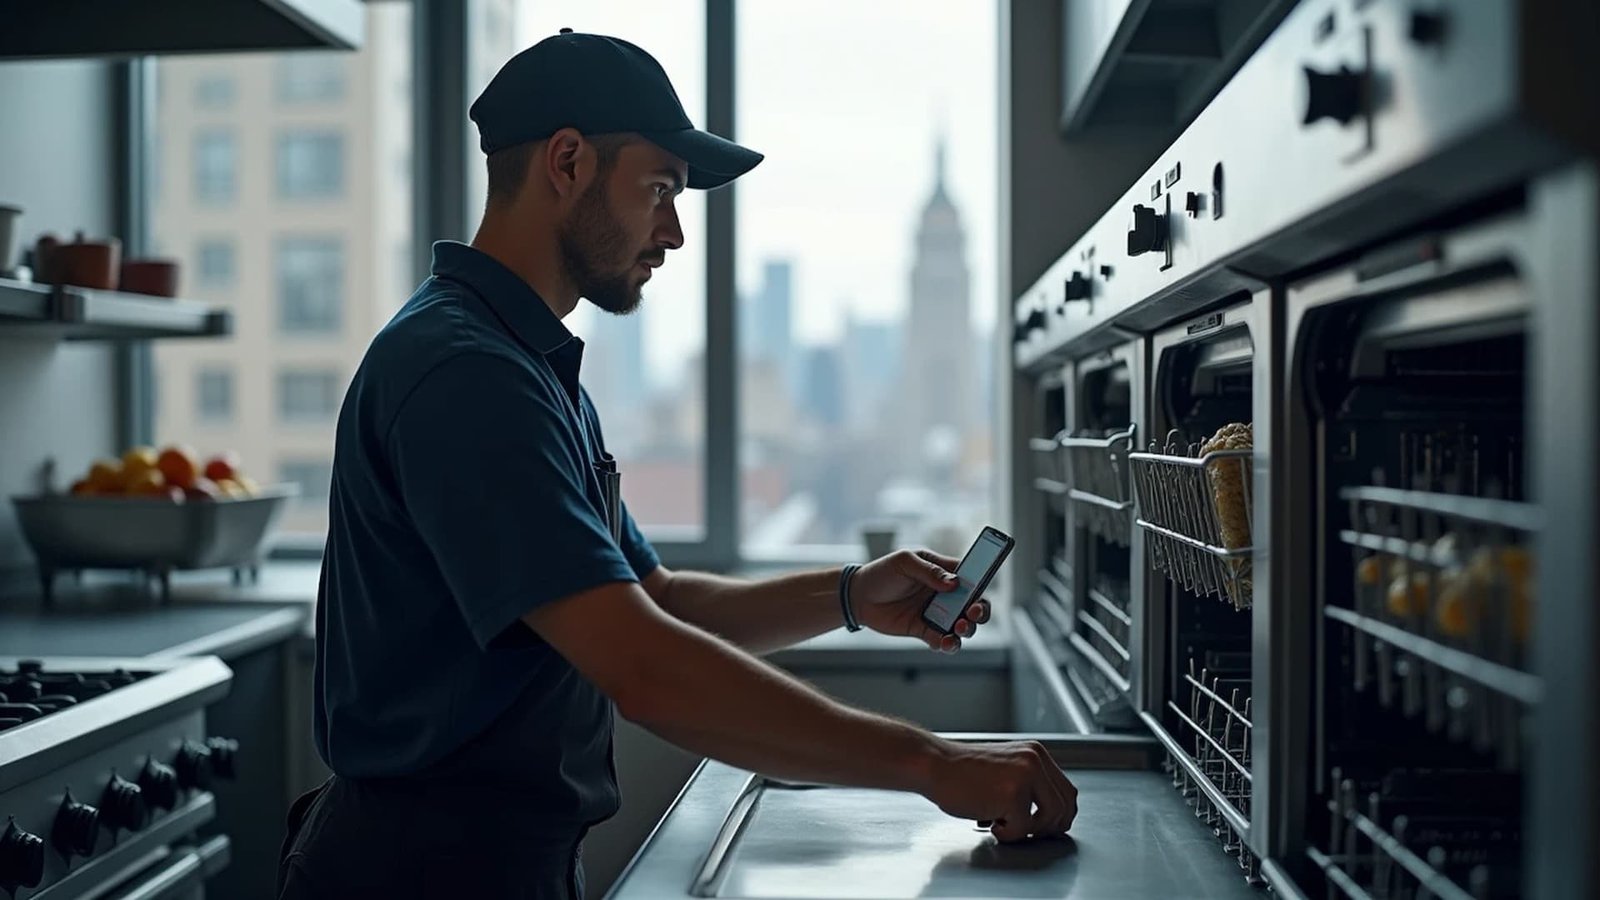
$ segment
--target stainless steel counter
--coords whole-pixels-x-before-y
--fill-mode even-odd
[[[1004,898],[1165,898],[1183,896],[1259,898],[1264,894],[1247,886],[1235,859],[1227,855],[1155,764],[1154,744],[1140,737],[1048,736],[1044,741],[1080,790],[1080,811],[1069,838],[1003,846],[970,822],[952,819],[920,796],[875,790],[780,785],[720,763],[705,762],[607,897],[618,900],[712,896],[730,898],[894,898],[927,897]],[[969,736],[985,741],[1012,736]]]

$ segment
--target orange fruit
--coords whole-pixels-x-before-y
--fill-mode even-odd
[[[193,484],[195,480],[201,476],[199,463],[193,451],[181,445],[173,445],[162,450],[158,458],[158,467],[168,483],[183,487]]]
[[[120,491],[122,487],[122,465],[120,461],[108,460],[99,460],[93,463],[85,480],[99,493],[114,493]]]
[[[157,468],[158,460],[158,454],[154,449],[147,447],[135,447],[125,452],[121,457],[124,473],[135,472]]]
[[[74,495],[91,495],[95,492],[94,488],[87,479],[79,479],[71,485],[70,493]]]

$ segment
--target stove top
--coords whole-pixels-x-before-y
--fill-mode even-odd
[[[109,670],[78,671],[49,669],[40,660],[19,660],[11,670],[0,665],[0,733],[69,708],[151,676],[153,672],[141,670],[132,671],[119,667]]]

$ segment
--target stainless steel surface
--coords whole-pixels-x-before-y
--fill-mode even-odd
[[[294,634],[304,632],[312,613],[312,602],[264,602],[220,599],[205,603],[184,599],[156,607],[142,591],[132,591],[124,603],[122,591],[106,593],[90,590],[94,602],[72,603],[59,601],[52,609],[0,609],[0,656],[31,657],[156,657],[172,659],[207,656],[231,659]]]
[[[1002,846],[972,823],[951,818],[917,795],[846,788],[787,789],[715,762],[705,763],[608,896],[617,900],[692,896],[813,898],[946,897],[997,898],[1048,897],[1256,897],[1233,860],[1216,850],[1214,838],[1153,765],[1153,745],[1148,740],[1042,735],[1038,736],[1079,788],[1079,816],[1069,839]],[[977,740],[1007,740],[1015,735],[952,736]]]
[[[1133,501],[1127,456],[1134,446],[1134,428],[1130,425],[1122,430],[1101,438],[1063,436],[1059,441],[1067,461],[1067,482],[1070,498],[1079,505],[1074,516],[1094,533],[1126,548],[1131,536],[1130,524]]]
[[[225,336],[232,332],[233,324],[231,311],[193,301],[34,283],[0,277],[0,327],[6,334],[68,340],[113,340]]]
[[[1302,0],[1162,157],[1016,301],[1019,320],[1034,308],[1051,311],[1017,348],[1018,365],[1035,372],[1120,340],[1108,330],[1145,331],[1182,318],[1249,283],[1279,278],[1559,166],[1572,152],[1547,137],[1550,130],[1587,117],[1579,108],[1551,102],[1530,103],[1526,85],[1558,86],[1543,77],[1569,63],[1535,30],[1519,28],[1519,3],[1507,1],[1441,4],[1448,32],[1435,46],[1421,46],[1410,37],[1415,4],[1398,0]],[[1307,67],[1328,73],[1343,65],[1381,85],[1346,126],[1326,118],[1305,126]],[[1168,225],[1170,252],[1127,256],[1125,249],[1133,206],[1154,207]],[[1065,303],[1066,286],[1075,272],[1089,279],[1092,302]],[[1197,214],[1184,212],[1190,192],[1197,196]],[[1317,37],[1324,21],[1332,25],[1325,37]]]
[[[265,486],[256,497],[176,503],[167,498],[73,496],[68,494],[12,498],[19,526],[43,569],[106,568],[188,569],[248,565],[260,562],[263,542],[283,512],[286,501],[299,493],[294,484]]]
[[[1086,734],[1097,731],[1080,698],[1065,684],[1060,667],[1045,644],[1028,613],[1022,609],[1014,611],[1013,699],[1016,709],[1014,727],[1022,732],[1072,731]]]
[[[204,709],[227,693],[232,677],[228,668],[215,658],[168,660],[91,657],[42,659],[38,668],[1,656],[0,667],[10,675],[5,685],[7,693],[41,694],[44,687],[80,697],[74,704],[22,699],[23,712],[30,705],[44,713],[0,730],[0,816],[46,842],[41,883],[16,895],[18,899],[99,897],[149,865],[180,840],[215,818],[215,800],[203,775],[215,768],[217,778],[232,776],[231,757],[237,746],[225,741],[209,742]],[[73,856],[64,854],[57,829],[68,801],[98,808],[98,825],[82,809],[73,821],[89,830],[73,838]],[[138,821],[113,819],[115,810],[129,811]],[[111,803],[113,785],[129,795]]]

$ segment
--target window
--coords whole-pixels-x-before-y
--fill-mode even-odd
[[[206,367],[198,370],[196,374],[196,419],[206,423],[226,423],[234,418],[234,384],[233,371],[225,367]]]
[[[411,98],[387,88],[412,66],[412,3],[375,3],[364,6],[365,30],[360,51],[170,55],[156,58],[146,159],[168,177],[152,183],[147,234],[176,257],[203,300],[228,306],[236,323],[230,336],[200,341],[154,341],[148,346],[155,381],[151,443],[188,442],[205,454],[232,448],[244,457],[251,475],[263,483],[283,477],[301,484],[303,501],[285,510],[276,534],[286,544],[320,547],[327,522],[327,482],[334,441],[334,417],[309,418],[312,411],[341,401],[354,363],[410,290],[409,282],[395,294],[393,248],[406,244],[412,235],[412,177],[387,162],[393,156],[412,156]],[[205,178],[198,136],[218,114],[202,111],[201,80],[226,77],[234,85],[225,157],[232,204],[219,216],[193,187]],[[220,359],[231,373],[231,418],[208,420],[201,397],[222,391],[202,384],[200,370],[217,367]],[[279,200],[280,164],[297,185],[338,188],[315,203]],[[326,142],[310,141],[280,160],[280,138],[298,134],[345,135],[337,153],[328,154]],[[279,376],[289,372],[312,373],[309,383],[283,390]],[[371,166],[356,163],[359,146],[371,147]],[[285,402],[297,417],[291,427],[280,424]],[[320,162],[333,155],[332,177]]]
[[[333,420],[337,413],[343,381],[336,372],[329,370],[315,371],[284,371],[278,375],[278,406],[280,419],[287,422],[327,422]]]
[[[279,101],[289,104],[330,103],[344,98],[346,75],[346,53],[337,51],[285,53],[278,60],[276,93]]]
[[[332,465],[331,458],[308,459],[296,458],[287,458],[280,461],[278,471],[279,481],[298,485],[299,492],[296,502],[298,506],[326,511],[331,489]]]
[[[235,256],[235,247],[232,241],[226,238],[213,238],[202,241],[197,249],[198,271],[197,275],[198,281],[202,286],[215,288],[232,286],[235,278],[236,261]]]
[[[218,109],[230,107],[235,99],[235,82],[231,76],[218,74],[200,77],[195,83],[195,107],[202,109]]]
[[[795,557],[802,546],[826,545],[859,556],[867,527],[893,525],[900,545],[925,544],[958,556],[987,521],[997,494],[992,439],[999,430],[991,365],[995,231],[996,38],[994,4],[970,1],[945,5],[935,17],[917,5],[818,0],[800,17],[781,5],[743,1],[735,18],[738,140],[766,153],[765,162],[737,184],[741,506],[740,533],[751,556]],[[828,46],[826,58],[796,58],[793,46]],[[796,185],[826,185],[826,190],[796,190]]]
[[[340,327],[341,315],[340,301],[343,284],[343,268],[342,247],[337,239],[315,238],[290,238],[280,240],[277,246],[276,275],[278,285],[279,325],[281,331],[288,333],[337,333]]]
[[[237,150],[234,136],[230,131],[203,131],[195,137],[194,151],[195,193],[197,201],[211,204],[228,202],[234,199],[236,188]]]
[[[320,198],[337,197],[342,193],[344,177],[343,154],[344,138],[339,132],[325,131],[293,131],[280,136],[277,145],[277,185],[279,197],[288,198]]]
[[[704,351],[706,328],[704,191],[685,191],[675,201],[687,240],[684,247],[671,253],[643,289],[644,302],[636,313],[621,317],[603,313],[584,302],[565,322],[587,342],[581,378],[602,417],[608,450],[619,458],[625,502],[643,529],[655,540],[700,540],[706,524]],[[519,0],[508,17],[508,3],[482,0],[472,6],[470,96],[475,96],[510,55],[566,27],[618,36],[647,49],[664,67],[692,121],[705,125],[705,20],[703,3],[685,4],[671,16],[660,15],[660,4],[644,0],[616,0],[602,4],[581,0]],[[478,185],[474,208],[482,208],[483,157],[475,154],[471,171]],[[515,40],[507,40],[508,29],[494,22],[507,18],[516,22]]]

